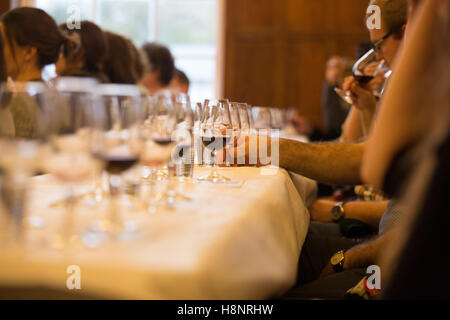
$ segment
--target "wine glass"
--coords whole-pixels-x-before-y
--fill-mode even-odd
[[[241,126],[241,134],[246,134],[246,135],[250,134],[251,128],[251,122],[249,116],[248,107],[247,103],[238,103],[237,105],[239,113],[239,115]]]
[[[282,109],[278,108],[270,108],[271,118],[271,129],[280,130],[282,130],[284,126],[284,112]]]
[[[270,136],[271,132],[272,122],[272,117],[271,112],[269,107],[254,106],[251,110],[254,121],[254,127],[258,134],[266,135]]]
[[[227,144],[232,140],[232,125],[229,108],[228,100],[219,100],[216,104],[206,108],[205,121],[202,128],[202,142],[206,149],[213,153],[215,159],[212,166],[211,171],[208,175],[199,177],[197,180],[201,182],[223,183],[231,180],[227,177],[223,176],[218,173],[217,163],[220,161],[218,157],[218,151],[222,151]]]
[[[53,240],[52,246],[60,249],[80,245],[80,235],[75,232],[75,207],[77,200],[75,196],[75,184],[89,180],[93,172],[100,172],[102,164],[91,155],[89,146],[90,138],[90,130],[96,105],[94,91],[97,83],[95,79],[62,77],[57,80],[55,87],[58,92],[55,103],[48,111],[45,116],[46,122],[54,128],[47,138],[47,148],[45,152],[45,159],[42,166],[45,172],[51,174],[66,185],[67,195],[64,201],[66,208],[61,225]]]
[[[194,160],[194,139],[193,134],[195,118],[194,111],[191,105],[189,95],[182,93],[177,93],[175,96],[175,105],[177,122],[177,126],[175,131],[174,138],[177,144],[175,152],[172,155],[172,161],[174,164],[175,171],[174,173],[180,183],[191,179],[193,174]]]
[[[379,61],[377,59],[375,49],[371,49],[358,60],[354,65],[352,69],[353,76],[356,81],[361,84],[365,84],[369,82],[380,75],[385,75],[389,76],[391,74],[386,71],[387,66],[384,61],[385,60]],[[335,88],[335,92],[346,102],[353,105],[349,90],[344,90],[339,88]],[[381,92],[382,84],[380,90],[374,90],[374,95],[379,97]]]
[[[0,192],[0,196],[4,205],[6,213],[0,223],[7,228],[1,231],[2,235],[6,238],[11,238],[15,243],[20,244],[23,239],[24,233],[23,226],[43,227],[44,223],[43,219],[39,217],[29,217],[26,213],[27,199],[29,188],[29,180],[34,172],[38,155],[38,145],[35,141],[20,139],[0,139],[0,148],[3,154],[0,158]]]
[[[172,147],[170,139],[169,132],[161,132],[166,129],[170,131],[170,135],[174,129],[170,125],[176,125],[176,113],[171,93],[167,91],[161,91],[153,97],[154,104],[152,112],[151,119],[148,131],[151,132],[153,142],[155,147],[159,146],[166,150]],[[160,152],[152,152],[150,156],[145,156],[145,165],[155,168],[155,176],[156,180],[163,180],[168,177],[167,156],[166,152],[158,153]],[[167,128],[163,126],[165,119],[169,120]],[[167,141],[164,141],[160,139],[164,136]],[[153,140],[156,137],[158,141]]]
[[[141,104],[141,96],[137,87],[133,85],[111,84],[103,84],[98,86],[97,91],[101,98],[101,103],[95,113],[94,119],[96,123],[91,142],[91,152],[104,163],[105,170],[109,175],[110,204],[107,217],[90,225],[93,232],[103,233],[115,239],[123,239],[128,237],[138,228],[133,221],[123,221],[118,205],[118,198],[121,192],[122,180],[121,175],[139,162],[142,146],[141,128],[144,120],[144,111]]]
[[[242,125],[241,118],[241,114],[239,106],[239,103],[233,102],[232,102],[229,107],[230,111],[231,125],[232,129],[231,131],[232,137],[232,148],[227,149],[227,152],[231,151],[233,153],[231,156],[233,165],[237,165],[238,164],[234,163],[234,147],[238,145],[238,141],[241,135]],[[227,163],[228,165],[228,160]]]
[[[194,114],[193,136],[194,142],[194,164],[197,165],[201,165],[202,163],[202,148],[201,131],[202,125],[204,118],[204,105],[200,102],[195,103]]]
[[[26,176],[30,177],[41,170],[39,166],[40,162],[40,157],[43,139],[53,130],[52,125],[44,121],[49,107],[54,105],[53,95],[47,87],[41,82],[9,82],[1,85],[0,107],[3,111],[2,116],[9,117],[9,121],[15,131],[15,136],[18,141],[4,141],[0,163],[5,173],[5,178],[16,182],[25,180],[21,179]],[[24,218],[20,223],[26,227],[41,228],[47,224],[42,217],[38,215],[24,215],[23,212],[14,215]],[[24,204],[11,210],[24,210]],[[28,188],[23,186],[23,195],[25,198]],[[14,189],[11,184],[11,190],[20,190]],[[13,118],[13,113],[18,115]],[[14,136],[14,132],[10,132],[13,136]],[[9,197],[13,197],[10,193]]]
[[[155,98],[156,103],[150,123],[149,121],[143,129],[143,133],[145,137],[145,146],[141,161],[145,166],[159,167],[166,165],[170,162],[173,150],[176,145],[176,142],[173,135],[177,126],[177,113],[176,106],[171,95],[165,92],[161,92]],[[171,190],[170,181],[168,181],[168,187],[165,192],[158,193],[155,198],[156,202],[161,203],[170,201],[172,197],[172,194],[168,194]],[[157,175],[159,180],[163,180],[165,177],[171,180],[168,174],[163,175],[161,174]]]

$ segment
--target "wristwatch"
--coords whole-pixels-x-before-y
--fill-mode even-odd
[[[331,216],[333,221],[336,222],[341,219],[344,215],[344,206],[345,202],[339,202],[335,204],[331,211]]]
[[[335,272],[342,272],[343,270],[344,258],[344,251],[342,250],[336,253],[331,257],[330,262]]]

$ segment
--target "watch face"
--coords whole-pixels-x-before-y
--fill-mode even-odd
[[[332,218],[333,220],[337,220],[342,217],[343,213],[341,207],[342,206],[337,206],[333,207],[331,212]]]
[[[330,260],[331,264],[333,265],[337,265],[341,262],[343,258],[343,253],[341,252],[337,252],[339,253],[334,254]]]

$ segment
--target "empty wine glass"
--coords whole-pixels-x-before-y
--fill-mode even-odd
[[[237,164],[233,162],[235,161],[234,157],[234,153],[230,154],[228,153],[229,151],[234,152],[234,147],[238,145],[238,141],[241,135],[242,125],[240,112],[239,107],[239,103],[234,102],[229,105],[232,131],[231,129],[232,139],[231,144],[233,148],[227,149],[227,157],[231,158],[232,162],[232,165],[237,165]],[[229,163],[228,158],[227,159],[227,165],[229,165]]]
[[[284,127],[284,112],[282,109],[278,108],[270,108],[271,118],[271,129],[280,130],[282,130]]]
[[[20,243],[23,239],[24,233],[23,226],[43,227],[44,223],[42,217],[32,216],[28,216],[26,212],[26,207],[28,203],[29,180],[35,171],[38,154],[38,145],[35,141],[19,139],[11,140],[2,139],[0,142],[0,148],[3,154],[0,158],[0,175],[1,179],[0,190],[1,190],[0,197],[3,201],[6,212],[4,219],[1,223],[7,228],[2,231],[2,236],[9,237],[16,243]]]
[[[75,232],[75,215],[74,211],[76,203],[75,190],[75,184],[86,181],[91,177],[93,172],[101,172],[101,163],[91,155],[89,147],[90,137],[90,130],[93,118],[93,113],[95,109],[95,98],[94,91],[97,83],[94,79],[68,78],[62,77],[56,82],[55,87],[58,91],[57,103],[46,113],[47,123],[51,124],[55,129],[48,137],[48,146],[43,164],[43,169],[54,176],[66,185],[67,195],[65,199],[66,209],[59,229],[53,240],[53,248],[64,248],[80,245],[80,235]]]
[[[269,107],[265,107],[255,106],[251,108],[254,123],[254,127],[258,134],[263,135],[269,135],[269,137],[271,133],[272,121],[272,117],[271,112]]]
[[[175,130],[174,138],[177,144],[175,152],[172,155],[172,161],[175,166],[175,175],[180,182],[186,181],[191,179],[193,174],[194,160],[194,140],[193,135],[195,116],[191,105],[189,95],[182,93],[177,93],[175,96],[175,104],[177,123],[176,132]]]
[[[0,85],[0,108],[9,111],[11,107],[20,108],[15,110],[21,117],[18,122],[14,125],[12,115],[9,119],[15,131],[15,136],[24,140],[19,140],[15,142],[5,143],[2,149],[1,163],[10,180],[23,181],[17,176],[32,175],[40,171],[39,159],[42,142],[53,129],[52,125],[46,121],[47,109],[54,105],[54,96],[46,86],[40,82],[13,82]],[[22,223],[27,227],[42,228],[47,224],[42,217],[38,215],[32,214],[23,217]],[[8,116],[7,111],[1,116]]]

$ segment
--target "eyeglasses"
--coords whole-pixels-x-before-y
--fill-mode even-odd
[[[394,32],[395,31],[390,31],[384,36],[380,39],[373,43],[373,47],[375,52],[377,53],[381,51],[381,47],[385,40],[391,36]]]

